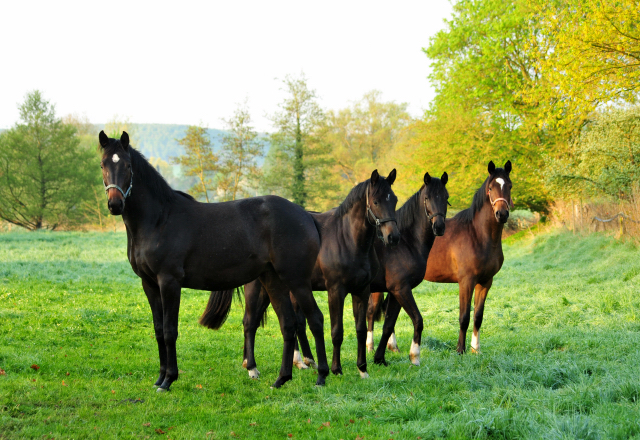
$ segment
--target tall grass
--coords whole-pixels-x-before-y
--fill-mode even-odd
[[[457,355],[458,286],[423,283],[415,293],[425,321],[421,367],[413,367],[407,358],[413,325],[403,312],[396,328],[401,354],[388,353],[389,368],[369,364],[370,380],[360,379],[355,366],[355,333],[350,310],[345,310],[345,336],[342,377],[330,376],[325,388],[316,388],[314,371],[295,371],[293,380],[277,391],[270,388],[279,370],[282,342],[274,312],[255,340],[261,380],[251,381],[242,367],[242,305],[235,303],[228,321],[217,333],[196,325],[209,293],[187,290],[182,293],[178,355],[181,377],[167,394],[157,394],[151,386],[157,375],[158,361],[149,308],[141,288],[126,259],[125,234],[77,233],[0,233],[0,368],[6,372],[0,376],[0,439],[27,438],[169,438],[173,439],[270,438],[368,439],[489,438],[640,438],[640,378],[638,374],[640,333],[638,285],[640,270],[637,247],[601,234],[579,237],[560,232],[538,233],[523,231],[509,238],[505,247],[506,261],[489,294],[481,337],[482,355]],[[316,297],[324,313],[327,348],[331,351],[326,294],[318,293]]]

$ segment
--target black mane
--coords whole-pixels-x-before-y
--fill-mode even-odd
[[[489,175],[485,180],[479,189],[475,193],[470,207],[461,211],[456,214],[453,218],[458,220],[462,223],[472,223],[476,213],[480,211],[485,203],[486,195],[486,187],[489,181],[492,179],[493,175]]]
[[[420,212],[421,206],[421,200],[420,195],[424,186],[423,184],[422,187],[403,204],[401,208],[396,211],[396,220],[398,228],[402,230],[412,225]]]
[[[358,184],[352,189],[344,200],[336,209],[334,213],[335,217],[341,217],[348,213],[353,206],[361,200],[365,196],[369,186],[370,179],[368,179]],[[385,189],[390,190],[391,186],[387,183],[386,178],[380,176],[377,184],[373,186],[372,196],[374,196]]]

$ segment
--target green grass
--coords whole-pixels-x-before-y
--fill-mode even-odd
[[[369,364],[370,380],[360,379],[355,366],[355,334],[350,310],[345,310],[344,377],[330,376],[324,389],[315,387],[315,371],[294,371],[294,379],[279,390],[270,389],[279,369],[282,341],[273,311],[265,329],[260,329],[256,341],[260,381],[251,381],[242,367],[242,306],[235,302],[229,319],[220,331],[207,330],[196,324],[209,294],[186,289],[182,296],[178,358],[181,374],[170,393],[157,394],[151,386],[157,375],[158,361],[149,308],[139,282],[126,260],[126,237],[121,233],[0,233],[0,368],[7,372],[0,376],[0,438],[159,438],[184,439],[271,438],[367,439],[492,438],[599,439],[640,437],[640,332],[638,284],[640,268],[637,248],[602,235],[577,237],[556,232],[524,231],[508,239],[505,264],[489,293],[481,337],[482,355],[456,355],[458,309],[457,285],[422,284],[415,295],[425,321],[421,367],[412,367],[407,356],[413,327],[403,312],[396,327],[401,354],[388,353],[389,368]],[[325,335],[330,350],[326,294],[316,296],[325,316]]]

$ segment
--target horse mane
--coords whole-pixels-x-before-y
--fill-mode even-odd
[[[489,175],[485,180],[479,189],[475,193],[470,207],[461,211],[456,214],[453,218],[463,223],[467,224],[472,223],[476,213],[482,210],[485,202],[486,196],[486,188],[487,184],[494,175]]]
[[[149,188],[154,197],[156,197],[162,202],[169,202],[175,200],[178,194],[193,200],[193,197],[179,191],[174,191],[158,171],[147,160],[142,153],[141,153],[129,145],[129,152],[131,159],[132,169],[135,169],[135,174],[139,181],[143,181]],[[131,191],[135,191],[135,187]]]
[[[396,212],[396,220],[398,228],[401,230],[412,225],[420,211],[421,205],[420,193],[425,186],[424,183],[421,188],[406,201]]]
[[[359,201],[365,196],[367,190],[369,185],[370,179],[368,179],[354,186],[347,196],[343,201],[336,209],[334,213],[335,217],[341,217],[348,213],[351,208]]]

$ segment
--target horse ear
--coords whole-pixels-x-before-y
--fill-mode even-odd
[[[509,160],[505,163],[504,168],[508,175],[510,173],[512,169],[512,165],[510,160]]]
[[[446,184],[448,181],[448,174],[445,172],[444,172],[441,178],[441,181],[443,185],[447,185]]]
[[[431,181],[431,177],[427,171],[424,176],[423,180],[425,184],[425,185],[429,185],[430,181]]]
[[[104,133],[103,129],[99,134],[99,141],[102,148],[105,148],[108,144],[108,136]]]
[[[490,161],[488,165],[488,170],[489,174],[493,174],[494,173],[496,168],[494,163],[492,162],[494,161]]]
[[[121,136],[120,141],[125,151],[128,149],[129,145],[129,136],[126,131],[123,131],[122,135]]]
[[[379,177],[379,173],[378,173],[377,169],[372,172],[370,180],[371,182],[371,184],[375,185],[378,181]]]
[[[389,185],[392,185],[394,182],[396,178],[396,169],[394,168],[389,174],[387,178],[386,179]]]

